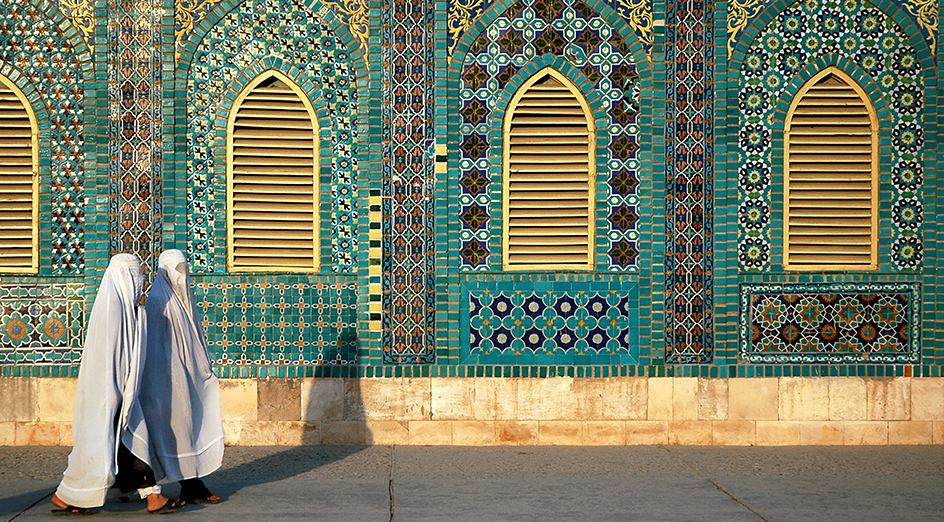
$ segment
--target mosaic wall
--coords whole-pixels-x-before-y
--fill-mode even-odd
[[[665,296],[665,362],[674,364],[705,363],[712,361],[714,340],[713,291],[714,251],[714,167],[713,163],[714,147],[713,114],[714,84],[712,75],[714,60],[711,4],[703,0],[695,0],[688,2],[670,1],[666,6],[666,99],[675,103],[666,103],[665,132]]]
[[[639,358],[638,287],[622,280],[590,285],[587,291],[571,292],[553,289],[553,284],[537,285],[526,283],[498,285],[486,283],[467,283],[463,290],[461,321],[464,325],[459,334],[469,343],[462,348],[462,362],[469,364],[636,364]],[[599,290],[593,286],[611,287],[606,290]],[[550,286],[548,290],[536,289],[542,286]]]
[[[353,229],[357,216],[355,201],[357,164],[357,103],[356,80],[349,49],[327,21],[307,6],[293,1],[248,0],[226,15],[205,35],[195,53],[187,84],[188,122],[187,184],[188,250],[193,272],[221,272],[225,270],[226,134],[227,106],[221,107],[220,100],[234,101],[238,93],[240,75],[250,67],[281,69],[307,92],[322,121],[322,136],[330,141],[330,149],[322,154],[332,162],[330,191],[321,190],[331,202],[331,271],[347,273],[354,269],[357,237]]]
[[[890,17],[870,3],[860,0],[829,1],[807,0],[785,10],[759,34],[749,49],[741,66],[739,102],[741,161],[738,174],[742,198],[739,213],[739,266],[746,271],[768,271],[781,260],[772,258],[772,229],[779,226],[771,222],[772,194],[780,191],[771,184],[771,172],[780,167],[772,165],[772,118],[779,99],[798,73],[821,71],[824,58],[845,57],[849,62],[839,63],[869,92],[880,90],[891,113],[891,185],[894,189],[891,214],[894,230],[890,261],[897,270],[920,269],[923,259],[921,187],[923,183],[924,107],[924,83],[918,54],[902,29]],[[879,262],[889,263],[884,253]]]
[[[501,254],[492,238],[502,236],[500,222],[502,185],[501,120],[493,116],[492,109],[503,106],[514,93],[517,78],[526,79],[528,64],[552,65],[585,89],[585,95],[601,104],[596,117],[606,116],[606,125],[598,125],[598,139],[604,137],[607,147],[598,147],[598,193],[604,190],[605,198],[597,197],[598,212],[608,216],[603,225],[598,223],[599,235],[606,237],[606,263],[598,268],[618,271],[637,270],[638,245],[639,127],[637,122],[640,96],[639,77],[629,44],[609,19],[592,9],[581,0],[520,0],[493,20],[474,41],[466,54],[460,76],[460,197],[460,267],[464,270],[495,270],[501,267]],[[548,62],[548,54],[568,57],[555,66]]]
[[[607,5],[619,14],[630,26],[648,55],[650,55],[653,42],[652,31],[652,2],[648,0],[601,0],[590,4]],[[482,14],[491,6],[497,4],[488,0],[454,0],[449,3],[447,20],[448,36],[447,44],[450,57],[453,53],[463,34],[472,29],[475,23],[481,20]]]
[[[162,250],[163,195],[162,190],[162,83],[161,24],[162,0],[139,0],[133,1],[109,2],[109,77],[118,80],[109,83],[109,212],[111,216],[110,253],[134,253],[140,258],[145,276],[157,265],[157,254]]]
[[[84,80],[80,54],[62,27],[53,13],[45,14],[30,2],[0,1],[0,73],[12,79],[29,98],[42,100],[34,105],[41,134],[40,146],[43,151],[40,156],[41,195],[40,228],[40,273],[46,275],[73,275],[82,273],[85,265],[84,184],[85,137]]]
[[[381,112],[383,220],[383,329],[384,363],[399,364],[430,363],[434,362],[435,326],[435,265],[433,233],[435,165],[434,161],[435,73],[435,14],[432,4],[407,0],[385,0],[382,4],[381,59],[384,88],[381,97]]]
[[[56,6],[65,17],[71,20],[72,23],[79,32],[82,38],[89,47],[93,46],[92,37],[94,33],[95,25],[94,4],[93,0],[52,0],[51,3]]]
[[[284,365],[349,365],[357,363],[357,338],[356,281],[333,276],[328,280],[314,276],[269,276],[263,280],[253,276],[194,276],[193,283],[195,301],[202,311],[207,340],[212,360],[217,365],[255,366]]]
[[[912,19],[913,23],[918,28],[936,60],[936,41],[938,32],[938,4],[932,0],[882,0],[879,7],[887,11],[887,7],[892,6]],[[733,0],[728,3],[727,23],[728,37],[727,45],[729,57],[747,29],[754,20],[758,19],[759,15],[772,6],[782,4],[782,0]]]
[[[739,358],[754,363],[918,363],[920,351],[920,318],[921,304],[920,283],[837,283],[813,285],[742,285],[740,291],[740,325]]]
[[[22,283],[6,282],[0,286],[0,365],[25,364],[45,365],[52,364],[71,364],[79,360],[84,339],[85,306],[84,297],[84,284],[79,282],[62,283],[44,279],[40,281],[23,279]]]

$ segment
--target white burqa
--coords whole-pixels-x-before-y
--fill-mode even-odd
[[[181,480],[206,476],[221,466],[224,445],[219,382],[213,372],[201,318],[194,301],[185,257],[180,250],[167,250],[160,255],[157,275],[150,289],[147,304],[149,334],[146,359],[138,397],[143,415],[143,423],[133,418],[124,442],[136,456],[151,465],[157,479]]]
[[[117,452],[120,436],[137,406],[135,399],[143,364],[146,335],[145,310],[137,306],[142,294],[143,279],[139,260],[131,254],[118,254],[112,258],[105,272],[89,318],[77,384],[73,420],[74,447],[69,457],[68,465],[57,491],[58,497],[69,505],[88,508],[103,506],[108,488],[113,484],[117,470]]]

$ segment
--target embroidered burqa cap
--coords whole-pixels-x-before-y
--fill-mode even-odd
[[[149,339],[139,395],[143,419],[133,419],[125,443],[137,457],[150,464],[157,479],[180,480],[205,476],[220,467],[223,453],[223,433],[219,381],[213,373],[201,317],[191,290],[185,255],[180,250],[167,250],[160,255],[157,274],[151,286],[147,302]]]
[[[135,400],[143,363],[146,335],[145,311],[137,306],[142,296],[143,278],[139,260],[131,254],[119,254],[112,257],[102,279],[87,325],[87,331],[78,378],[73,415],[74,446],[69,458],[69,463],[57,491],[58,497],[69,505],[90,508],[103,505],[107,489],[113,484],[117,468],[117,449],[121,434],[137,406]]]

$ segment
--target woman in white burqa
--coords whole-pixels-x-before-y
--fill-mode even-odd
[[[139,386],[145,348],[146,330],[145,310],[137,307],[142,295],[143,279],[139,260],[131,254],[119,254],[112,257],[105,272],[89,318],[77,384],[73,421],[74,444],[64,476],[51,502],[58,508],[52,512],[61,515],[91,515],[90,508],[102,506],[118,471],[117,459],[121,436],[132,417],[141,415],[135,397]],[[148,512],[166,512],[179,508],[180,504],[161,495],[160,488],[153,483],[138,490],[142,497],[148,499]]]
[[[144,422],[133,422],[129,429],[132,436],[126,443],[133,454],[152,466],[157,480],[165,478],[181,482],[180,501],[200,503],[217,503],[220,499],[209,491],[200,479],[221,466],[224,445],[219,382],[213,373],[202,321],[191,291],[188,267],[183,252],[177,249],[164,251],[159,258],[157,275],[150,288],[146,306],[148,322],[147,354],[139,396]]]

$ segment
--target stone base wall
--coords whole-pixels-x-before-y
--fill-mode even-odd
[[[364,444],[429,445],[605,445],[670,444],[709,445],[843,445],[944,444],[944,378],[875,378],[841,377],[712,379],[708,378],[553,378],[225,379],[220,382],[227,445]],[[72,445],[71,422],[76,380],[69,378],[0,378],[0,445]]]

